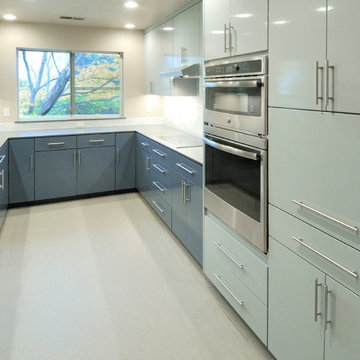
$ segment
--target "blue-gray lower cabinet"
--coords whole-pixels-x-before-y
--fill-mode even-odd
[[[202,225],[203,221],[202,219],[203,211],[202,188],[190,181],[185,177],[173,170],[171,174],[172,190],[172,230],[201,265],[202,263],[203,243],[202,236],[203,232]]]
[[[34,138],[29,139],[15,139],[9,140],[9,184],[12,184],[9,188],[9,203],[12,204],[34,201]]]
[[[76,149],[70,149],[68,150],[63,150],[43,151],[35,152],[35,200],[41,200],[65,197],[76,195]]]
[[[77,194],[79,195],[104,192],[115,190],[115,150],[114,146],[110,146],[106,147],[102,147],[84,148],[77,150]]]
[[[138,190],[144,197],[147,201],[151,201],[152,187],[152,174],[151,165],[152,159],[149,153],[142,148],[137,140],[136,151],[136,187]]]
[[[135,188],[135,133],[117,133],[116,136],[116,190],[122,190],[131,189]]]
[[[4,221],[8,206],[8,142],[7,142],[1,147],[0,152],[0,229]]]

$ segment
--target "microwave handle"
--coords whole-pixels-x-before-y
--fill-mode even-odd
[[[204,88],[224,87],[235,88],[233,87],[248,88],[257,88],[263,86],[263,82],[260,80],[245,80],[241,81],[240,82],[238,78],[228,78],[224,79],[218,79],[210,81],[206,81],[204,85],[206,87]]]
[[[224,145],[208,139],[204,136],[203,140],[206,144],[210,146],[225,152],[241,157],[256,161],[259,160],[260,155],[257,153],[244,150],[235,148],[230,146]]]

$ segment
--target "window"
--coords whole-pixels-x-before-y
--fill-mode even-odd
[[[17,59],[18,63],[18,108],[20,120],[59,119],[69,119],[81,117],[122,116],[123,112],[122,105],[122,53],[97,53],[18,49]]]

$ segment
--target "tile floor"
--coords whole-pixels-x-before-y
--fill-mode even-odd
[[[7,360],[224,360],[264,360],[273,359],[266,349],[237,316],[207,280],[197,264],[137,192],[118,195],[12,209],[9,210],[0,237],[0,360]]]

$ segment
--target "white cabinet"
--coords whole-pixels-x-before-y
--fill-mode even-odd
[[[204,37],[205,59],[209,59],[220,58],[233,55],[245,54],[267,50],[267,33],[268,25],[267,21],[268,15],[268,0],[226,0],[222,1],[216,0],[204,0],[203,4],[204,32]]]
[[[360,35],[360,28],[358,24],[360,13],[360,2],[356,0],[347,1],[333,0],[308,0],[298,1],[270,0],[269,55],[269,105],[278,107],[356,113],[360,113],[360,82],[359,77],[354,76],[357,66],[357,59],[360,52],[360,45],[358,39]]]
[[[201,26],[202,12],[201,1],[173,18],[174,35],[173,40],[173,64],[175,67],[185,65],[201,62],[201,55],[202,51],[201,46],[201,34],[202,36]]]
[[[161,80],[160,76],[161,66],[161,28],[157,28],[145,34],[145,88],[147,94],[159,94],[161,89]]]

